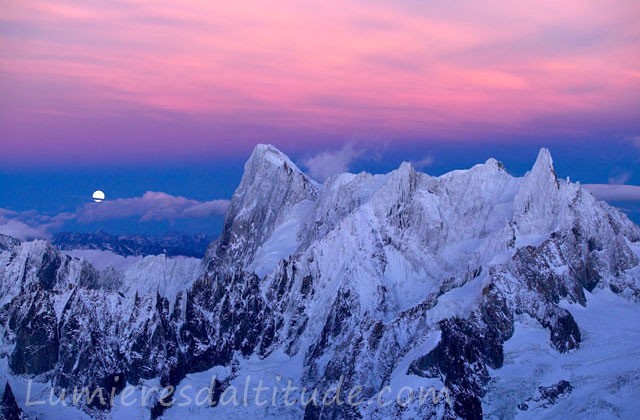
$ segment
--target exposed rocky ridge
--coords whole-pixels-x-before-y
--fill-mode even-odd
[[[570,312],[559,305],[562,300],[588,305],[585,293],[605,287],[630,300],[640,301],[640,230],[616,209],[596,200],[579,186],[557,179],[549,152],[542,149],[531,171],[522,178],[512,177],[493,159],[469,169],[434,177],[418,172],[407,163],[387,175],[343,174],[332,177],[321,186],[311,180],[273,146],[258,146],[245,166],[245,175],[231,202],[221,239],[204,259],[205,272],[192,285],[168,298],[158,292],[126,294],[87,263],[67,257],[43,242],[21,244],[0,236],[1,322],[4,327],[3,348],[11,350],[10,364],[14,373],[43,374],[58,385],[114,385],[118,376],[130,383],[161,376],[161,383],[176,385],[190,372],[202,371],[218,365],[229,366],[252,354],[262,359],[278,349],[291,356],[304,354],[303,386],[326,389],[343,378],[345,387],[362,385],[364,397],[371,397],[399,376],[410,375],[451,389],[453,401],[412,407],[307,407],[307,418],[482,417],[481,399],[491,370],[503,364],[503,343],[513,335],[514,317],[526,313],[549,330],[549,344],[559,352],[578,351],[582,339],[579,327]]]
[[[190,260],[167,260],[165,256],[147,257],[141,261],[152,278],[145,283],[148,294],[139,295],[135,286],[125,284],[130,275],[120,278],[117,288],[113,288],[112,271],[100,272],[85,261],[65,255],[44,241],[21,243],[15,242],[9,251],[0,254],[0,289],[3,294],[0,318],[4,356],[9,356],[9,366],[15,374],[42,375],[51,378],[55,386],[64,388],[101,386],[106,389],[123,387],[126,382],[135,383],[142,378],[157,377],[167,371],[169,364],[168,358],[177,352],[171,346],[176,341],[165,335],[168,312],[173,308],[166,297],[153,293],[154,289],[161,290],[164,282],[169,281],[177,291],[168,293],[181,296],[180,286],[187,288],[198,274],[193,269],[175,270],[176,265],[192,265]],[[193,279],[186,277],[191,272]],[[171,274],[180,276],[172,279]]]
[[[15,399],[13,392],[9,383],[6,383],[4,389],[2,396],[0,400],[0,414],[3,420],[21,420],[23,417],[22,412],[19,407]]]
[[[210,268],[226,267],[230,270],[244,268],[250,264],[259,246],[267,240],[269,235],[273,233],[275,227],[284,223],[287,217],[291,217],[294,207],[316,198],[317,192],[317,184],[300,171],[294,163],[274,147],[269,145],[258,145],[245,165],[244,174],[238,187],[232,198],[215,253],[215,257],[210,264]]]
[[[526,412],[531,406],[538,406],[545,408],[551,405],[556,404],[559,398],[562,398],[571,393],[573,389],[572,385],[567,380],[562,380],[553,385],[545,387],[543,386],[538,387],[536,395],[519,404],[518,409]]]

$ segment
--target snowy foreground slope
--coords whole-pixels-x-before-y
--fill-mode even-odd
[[[117,418],[381,418],[585,418],[632,418],[639,408],[635,396],[640,389],[640,229],[617,210],[597,200],[582,187],[556,178],[549,151],[541,150],[532,169],[524,177],[514,178],[493,158],[470,169],[432,177],[405,164],[387,175],[339,174],[318,185],[273,146],[258,145],[248,160],[242,180],[231,201],[221,237],[197,266],[189,262],[142,260],[119,271],[69,257],[44,242],[22,243],[0,236],[0,379],[9,381],[3,405],[38,418],[94,417]],[[64,408],[48,401],[75,387],[113,391],[113,401],[72,404],[68,391]],[[169,386],[167,395],[152,390]]]

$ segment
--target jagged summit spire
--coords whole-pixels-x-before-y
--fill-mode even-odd
[[[403,161],[398,168],[398,171],[403,172],[415,172],[416,170],[412,163],[408,161]]]
[[[298,203],[313,200],[317,197],[317,185],[310,179],[283,153],[274,146],[267,144],[258,144],[247,161],[242,179],[231,200],[225,220],[224,228],[221,234],[215,254],[216,265],[234,267],[248,263],[262,243],[272,233],[276,226],[288,217]]]
[[[532,168],[524,177],[514,203],[515,212],[519,231],[523,234],[539,234],[554,229],[562,218],[561,213],[564,205],[561,197],[560,184],[557,178],[551,155],[548,149],[542,148],[539,152],[536,160]]]
[[[287,184],[288,180],[292,176],[306,184],[314,182],[296,166],[290,158],[273,145],[269,144],[257,144],[245,164],[243,177],[236,193],[245,191],[247,189],[252,189],[252,186],[260,185],[265,182],[270,183],[275,182],[278,178],[280,183]]]
[[[531,171],[533,173],[552,173],[555,179],[557,180],[555,169],[553,164],[553,160],[550,152],[548,149],[543,147],[540,150]]]
[[[286,164],[293,169],[300,171],[294,163],[286,155],[273,145],[269,144],[257,144],[253,150],[247,162],[247,164],[262,162],[271,164],[278,167],[282,166]]]

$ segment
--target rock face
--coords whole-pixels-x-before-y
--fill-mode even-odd
[[[210,266],[220,271],[224,269],[230,271],[243,269],[251,264],[260,246],[264,244],[274,232],[276,228],[287,224],[289,218],[294,218],[314,200],[317,195],[317,185],[299,170],[295,164],[273,146],[258,144],[245,165],[245,171],[239,186],[233,195],[220,239]],[[295,242],[296,225],[287,231]]]
[[[546,408],[549,406],[557,403],[559,398],[562,398],[571,393],[573,389],[572,385],[567,380],[561,380],[556,384],[545,387],[541,386],[539,387],[535,396],[518,405],[518,410],[527,411],[530,407],[535,406]]]
[[[18,420],[22,419],[22,412],[19,407],[16,401],[11,388],[9,384],[6,382],[0,403],[0,413],[3,419],[8,420]]]
[[[511,177],[500,163],[492,159],[470,169],[433,177],[404,164],[388,175],[339,174],[319,185],[300,171],[293,162],[272,146],[259,145],[252,153],[240,184],[231,201],[221,237],[205,257],[195,282],[182,270],[171,280],[185,287],[135,287],[79,260],[70,258],[44,242],[22,243],[0,236],[0,317],[3,344],[13,373],[43,375],[59,386],[115,385],[120,377],[133,384],[159,377],[162,385],[178,385],[187,374],[221,366],[234,366],[247,357],[265,358],[277,351],[304,362],[298,385],[325,390],[342,381],[343,389],[361,385],[363,398],[372,398],[383,389],[407,378],[451,390],[451,400],[411,406],[306,406],[305,418],[482,418],[482,399],[493,370],[503,366],[503,345],[514,333],[514,318],[526,314],[548,330],[548,345],[559,353],[579,351],[582,340],[580,326],[561,301],[587,305],[587,293],[607,289],[631,301],[640,301],[640,230],[619,211],[599,201],[578,185],[557,179],[549,151],[542,149],[531,171],[521,178]],[[155,406],[153,415],[160,415],[164,409]]]
[[[9,358],[9,367],[16,374],[41,375],[50,378],[55,386],[64,388],[101,386],[107,389],[123,387],[126,378],[131,384],[145,378],[158,377],[168,370],[169,358],[175,354],[175,344],[169,324],[174,305],[169,303],[167,295],[175,302],[202,272],[200,261],[193,259],[169,259],[164,256],[150,256],[136,262],[122,273],[111,270],[98,271],[86,261],[70,257],[43,241],[23,242],[12,242],[11,247],[0,255],[0,289],[2,293],[0,316],[3,348],[11,351],[1,355]]]

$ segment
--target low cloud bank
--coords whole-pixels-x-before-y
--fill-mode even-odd
[[[599,184],[586,184],[582,185],[597,198],[601,200],[615,202],[633,202],[640,201],[640,186],[630,185]]]
[[[138,218],[140,222],[201,218],[217,215],[224,215],[228,207],[229,200],[222,200],[200,201],[179,196],[175,196],[162,192],[148,191],[139,197],[125,198],[109,200],[99,203],[88,203],[82,206],[74,213],[61,213],[53,216],[41,214],[34,210],[19,212],[0,208],[0,233],[24,240],[29,240],[41,238],[46,239],[51,237],[51,231],[60,228],[65,222],[72,221],[84,224],[117,219]]]

